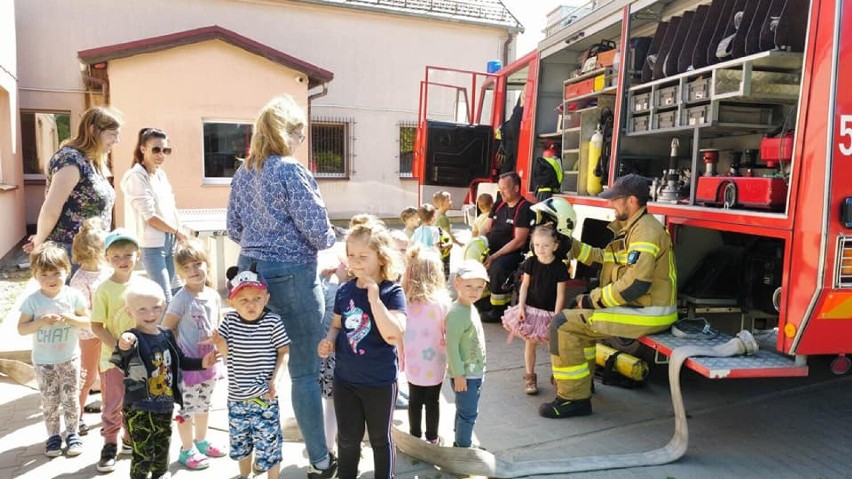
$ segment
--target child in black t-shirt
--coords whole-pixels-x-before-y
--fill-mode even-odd
[[[535,373],[536,347],[538,343],[547,343],[549,339],[549,326],[553,316],[564,308],[566,284],[569,278],[566,264],[557,258],[556,253],[559,246],[558,236],[552,224],[548,223],[535,228],[532,235],[532,248],[534,255],[528,258],[522,265],[523,277],[517,305],[508,309],[503,317],[503,325],[510,333],[510,337],[519,336],[525,339],[525,348],[524,352],[525,368],[524,382],[526,394],[534,395],[538,392]]]

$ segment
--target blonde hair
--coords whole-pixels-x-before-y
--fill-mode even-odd
[[[451,200],[451,194],[447,191],[436,191],[432,197],[432,201],[433,205],[437,207],[442,202]]]
[[[92,217],[84,221],[80,230],[74,237],[72,243],[72,262],[79,264],[90,261],[97,260],[102,263],[105,257],[104,246],[104,239],[107,233],[103,228],[103,221],[98,217]]]
[[[118,111],[110,107],[99,107],[91,107],[83,113],[75,136],[63,142],[60,147],[71,147],[81,151],[88,158],[92,161],[97,170],[103,174],[107,174],[107,167],[106,154],[100,150],[100,134],[106,130],[114,130],[120,128],[122,121]]]
[[[268,157],[275,155],[286,157],[293,154],[289,136],[299,133],[307,124],[307,120],[303,110],[299,107],[291,96],[285,94],[274,98],[262,108],[256,120],[251,140],[250,153],[244,164],[247,169],[261,170]]]
[[[384,226],[384,222],[374,215],[365,213],[355,215],[350,219],[349,224],[349,228],[359,225],[366,224],[375,224],[379,225]]]
[[[202,242],[196,239],[188,239],[184,241],[178,242],[174,254],[174,265],[179,274],[183,266],[192,263],[201,262],[205,263],[209,272],[211,265],[208,253]],[[209,273],[206,280],[206,286],[213,286]]]
[[[51,241],[43,243],[33,250],[29,257],[31,266],[31,270],[34,278],[40,272],[65,270],[66,273],[70,273],[71,266],[65,249],[56,243]]]
[[[414,207],[407,207],[401,211],[400,215],[400,219],[404,222],[408,220],[410,218],[418,215],[418,209]]]
[[[421,222],[432,222],[434,219],[436,214],[436,210],[434,206],[430,204],[422,204],[418,210],[418,216]]]
[[[415,244],[406,253],[406,265],[401,284],[408,301],[424,303],[433,303],[444,299],[449,300],[441,257],[433,248],[425,249]]]
[[[346,237],[347,248],[350,241],[362,241],[371,249],[377,252],[380,268],[380,275],[383,280],[395,281],[401,273],[400,256],[393,243],[394,241],[388,231],[383,225],[374,223],[358,224],[350,229]]]
[[[122,297],[126,305],[133,300],[139,298],[146,298],[159,300],[161,304],[165,302],[165,296],[162,288],[155,282],[145,278],[135,278],[129,284]]]

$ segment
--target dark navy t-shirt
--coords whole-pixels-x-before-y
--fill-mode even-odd
[[[335,350],[335,364],[334,375],[336,380],[355,386],[377,387],[392,384],[397,380],[398,360],[396,348],[384,341],[374,321],[366,289],[358,288],[354,279],[340,285],[335,300],[334,313],[340,315],[342,328],[336,339]],[[389,311],[396,311],[406,312],[406,301],[402,288],[397,284],[387,280],[379,284],[380,298]]]

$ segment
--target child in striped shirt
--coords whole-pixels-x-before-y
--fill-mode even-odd
[[[239,462],[240,478],[249,478],[253,468],[256,476],[266,470],[269,479],[279,478],[283,439],[281,431],[277,384],[283,372],[290,341],[279,316],[266,308],[269,298],[268,288],[263,278],[252,269],[238,273],[231,281],[230,302],[235,310],[225,314],[218,331],[214,330],[210,341],[226,360],[228,376],[228,400],[230,443],[230,458]]]

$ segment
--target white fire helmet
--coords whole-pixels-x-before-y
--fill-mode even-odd
[[[576,214],[571,204],[563,198],[559,197],[552,197],[531,207],[532,211],[536,212],[536,224],[540,224],[549,221],[555,222],[557,232],[565,236],[571,236],[576,225]],[[547,217],[542,219],[543,214]]]

